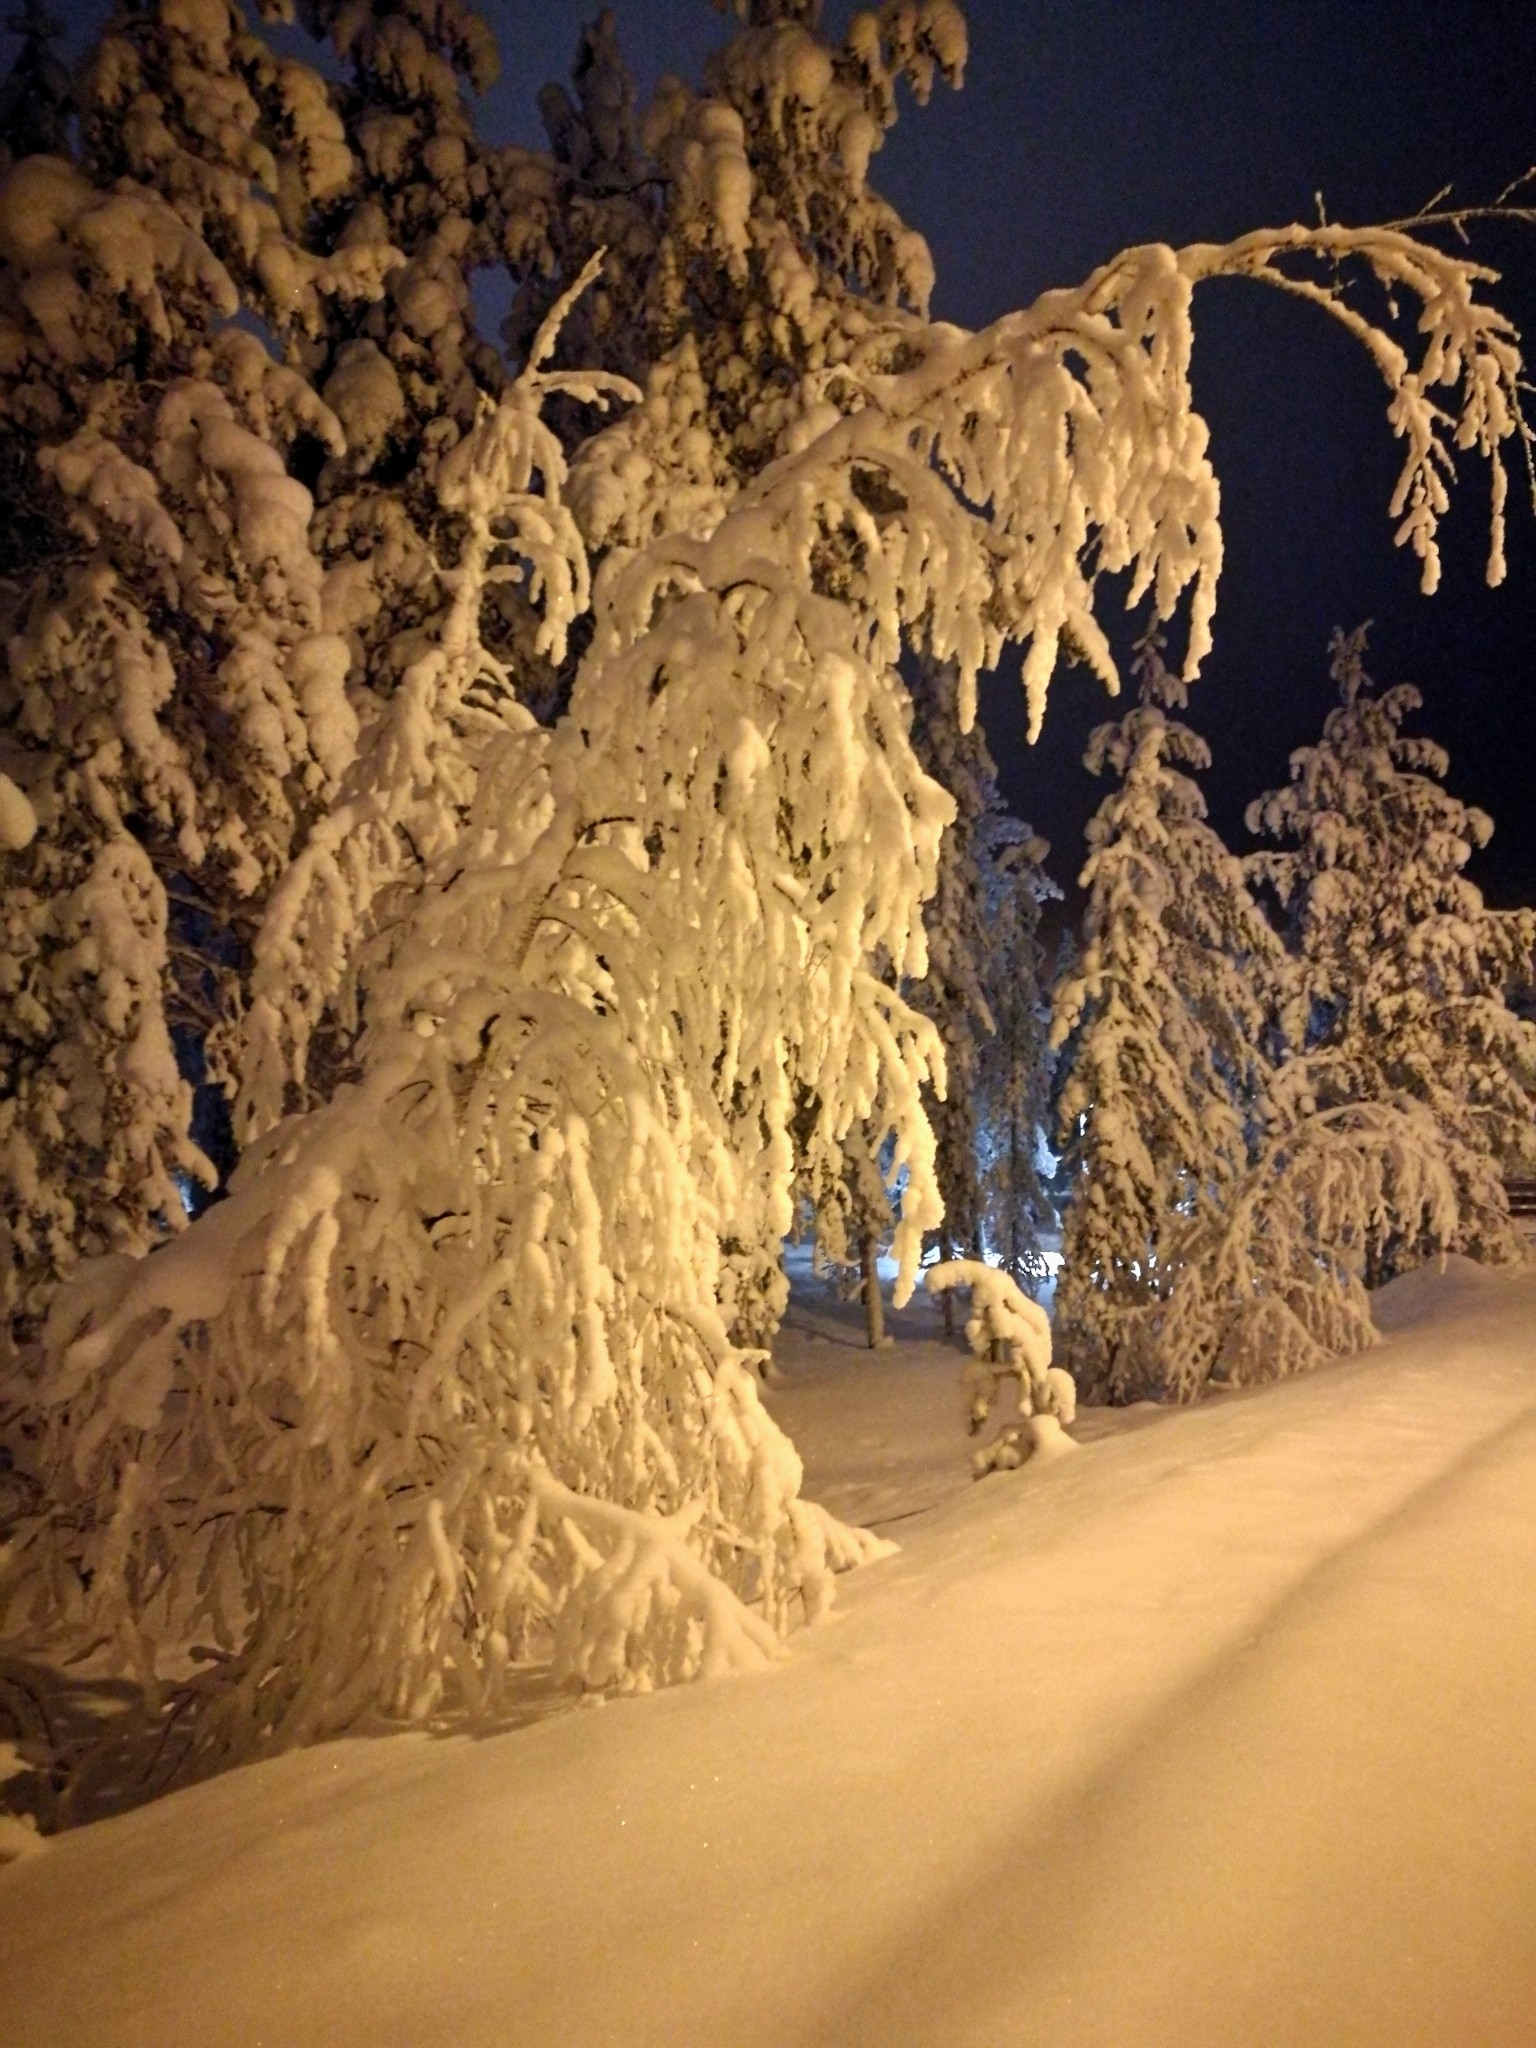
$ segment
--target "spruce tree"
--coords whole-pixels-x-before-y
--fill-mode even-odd
[[[1008,832],[995,848],[986,880],[989,940],[983,982],[994,1031],[981,1047],[977,1084],[979,1181],[983,1237],[1004,1272],[1025,1290],[1039,1290],[1049,1276],[1042,1236],[1056,1221],[1055,1205],[1041,1172],[1041,1145],[1050,1131],[1054,1056],[1049,1042],[1050,1004],[1045,992],[1046,969],[1039,931],[1042,903],[1061,893],[1042,867],[1049,847],[1025,827],[1020,837]]]
[[[1289,785],[1256,799],[1248,811],[1249,828],[1281,842],[1279,850],[1254,855],[1251,871],[1275,895],[1298,970],[1292,1090],[1317,1109],[1408,1100],[1428,1109],[1461,1198],[1454,1248],[1500,1257],[1511,1251],[1501,1175],[1529,1172],[1536,1161],[1536,1030],[1507,1000],[1530,969],[1536,912],[1492,912],[1463,870],[1493,831],[1493,821],[1443,787],[1449,758],[1437,743],[1401,729],[1423,700],[1412,684],[1377,689],[1364,667],[1368,627],[1332,640],[1331,673],[1340,693],[1319,743],[1293,755]],[[1368,1278],[1373,1285],[1424,1255],[1411,1221],[1403,1216],[1375,1241]]]
[[[1289,999],[1262,1132],[1249,1168],[1215,1211],[1182,1224],[1169,1247],[1170,1286],[1138,1319],[1138,1337],[1162,1388],[1188,1399],[1216,1377],[1230,1384],[1284,1376],[1375,1342],[1368,1290],[1438,1251],[1459,1250],[1495,1260],[1519,1257],[1503,1180],[1528,1168],[1536,1146],[1536,1027],[1510,1007],[1506,994],[1527,976],[1536,915],[1490,912],[1462,870],[1492,823],[1444,790],[1445,752],[1401,729],[1421,698],[1408,684],[1378,692],[1364,669],[1365,628],[1332,641],[1332,673],[1341,693],[1319,743],[1294,754],[1290,783],[1250,806],[1249,826],[1281,841],[1280,849],[1250,857],[1251,873],[1272,892],[1290,947]]]
[[[1036,1168],[1037,1142],[1046,1125],[1050,1054],[1046,1043],[1041,954],[1036,933],[1040,902],[1053,888],[1042,872],[1046,845],[1007,813],[998,790],[996,770],[980,726],[962,729],[954,668],[919,663],[913,680],[914,744],[926,769],[954,798],[957,817],[942,841],[936,895],[924,911],[930,956],[928,977],[911,992],[914,1005],[933,1020],[943,1047],[946,1083],[927,1103],[946,1215],[936,1234],[940,1261],[996,1253],[1013,1280],[1038,1286],[1047,1273],[1038,1234],[1052,1213]],[[943,1298],[947,1324],[953,1309],[947,1292]]]
[[[1263,1121],[1268,1075],[1263,1051],[1272,1013],[1281,951],[1247,886],[1242,868],[1207,821],[1204,798],[1189,772],[1209,765],[1206,743],[1171,714],[1187,704],[1186,687],[1164,662],[1160,637],[1153,633],[1138,648],[1139,705],[1122,720],[1094,731],[1085,758],[1090,771],[1119,778],[1089,824],[1083,949],[1079,964],[1057,991],[1051,1037],[1062,1053],[1057,1098],[1060,1136],[1073,1177],[1056,1299],[1056,1325],[1063,1356],[1085,1390],[1120,1399],[1145,1391],[1150,1368],[1138,1338],[1146,1309],[1166,1293],[1171,1277],[1167,1248],[1182,1219],[1218,1210],[1248,1162],[1250,1143]]]

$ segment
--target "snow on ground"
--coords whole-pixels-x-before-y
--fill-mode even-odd
[[[310,2048],[695,2048],[998,2047],[1531,2047],[1536,2019],[1536,1273],[1495,1276],[1455,1262],[1388,1290],[1384,1347],[1312,1378],[1186,1410],[1084,1416],[1079,1456],[969,1484],[953,1353],[938,1343],[931,1307],[899,1318],[892,1352],[862,1351],[848,1311],[797,1307],[772,1404],[803,1446],[813,1494],[889,1528],[903,1552],[847,1581],[838,1614],[769,1673],[553,1717],[496,1736],[354,1740],[243,1771],[66,1837],[0,1872],[0,2041],[8,2048]]]

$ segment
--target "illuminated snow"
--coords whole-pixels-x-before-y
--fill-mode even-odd
[[[853,1578],[841,1622],[800,1635],[775,1669],[473,1739],[412,1737],[334,1744],[243,1771],[66,1838],[0,1873],[6,2040],[102,2048],[277,2042],[285,2048],[505,2048],[505,2043],[994,2048],[1005,2041],[1180,2048],[1280,2041],[1390,2048],[1416,2043],[1526,2044],[1536,1957],[1536,1520],[1536,1274],[1496,1275],[1453,1261],[1378,1296],[1389,1342],[1306,1379],[1181,1410],[1089,1411],[1079,1457],[968,1484],[953,1352],[912,1337],[931,1305],[898,1319],[899,1346],[874,1364],[850,1324],[796,1312],[773,1405],[804,1450],[816,1496],[901,1538],[902,1554]]]

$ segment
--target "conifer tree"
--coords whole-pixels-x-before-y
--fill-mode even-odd
[[[958,814],[942,843],[936,894],[924,913],[930,951],[929,976],[911,993],[915,1006],[934,1021],[944,1051],[945,1091],[927,1101],[945,1217],[937,1232],[940,1258],[980,1259],[988,1248],[1000,1254],[1005,1270],[1020,1284],[1038,1284],[1046,1272],[1037,1233],[1050,1212],[1035,1166],[1037,1134],[1045,1128],[1049,1064],[1037,929],[1040,899],[1052,889],[1041,869],[1046,845],[1007,813],[998,791],[995,767],[979,725],[962,731],[953,669],[919,663],[914,680],[914,745],[927,770],[953,797]],[[943,1294],[947,1323],[952,1297]]]
[[[1216,1376],[1230,1383],[1284,1376],[1375,1342],[1368,1290],[1396,1272],[1444,1249],[1496,1260],[1519,1256],[1502,1181],[1532,1160],[1536,1031],[1505,999],[1527,970],[1536,916],[1490,912],[1462,870],[1492,823],[1443,789],[1444,750],[1400,729],[1421,698],[1408,684],[1377,692],[1364,670],[1365,628],[1333,639],[1332,670],[1342,701],[1329,713],[1321,742],[1293,755],[1291,783],[1252,804],[1248,823],[1283,843],[1250,859],[1251,870],[1275,895],[1292,953],[1283,1056],[1270,1081],[1265,1128],[1248,1169],[1219,1209],[1183,1224],[1169,1247],[1170,1286],[1140,1318],[1138,1336],[1160,1386],[1187,1399]]]
[[[191,1095],[171,1043],[177,1022],[205,1025],[209,982],[222,964],[187,945],[175,915],[180,896],[220,930],[246,923],[349,759],[357,721],[344,689],[348,650],[324,618],[323,569],[311,543],[312,494],[288,469],[303,446],[342,446],[339,424],[305,377],[229,318],[244,304],[283,342],[322,321],[326,297],[377,293],[388,251],[365,244],[323,258],[303,246],[307,215],[351,170],[327,105],[294,102],[286,70],[220,6],[121,12],[104,31],[79,87],[81,161],[31,154],[10,171],[3,198],[0,406],[12,444],[26,444],[52,532],[69,537],[12,584],[14,611],[0,705],[15,778],[29,793],[39,828],[5,873],[7,1015],[0,1178],[0,1307],[25,1335],[56,1276],[82,1253],[145,1248],[182,1219],[184,1182],[213,1175],[190,1135]]]
[[[1171,714],[1186,707],[1186,686],[1165,665],[1160,637],[1151,633],[1138,648],[1139,705],[1122,720],[1095,730],[1085,758],[1090,770],[1119,777],[1088,826],[1089,857],[1081,878],[1088,892],[1081,962],[1057,992],[1051,1038],[1063,1050],[1057,1107],[1061,1136],[1075,1179],[1065,1218],[1055,1322],[1063,1355],[1083,1388],[1119,1399],[1141,1391],[1149,1367],[1136,1338],[1146,1310],[1171,1284],[1168,1245],[1182,1218],[1218,1211],[1248,1163],[1250,1143],[1263,1122],[1268,1075],[1263,1051],[1273,1011],[1281,950],[1247,886],[1241,867],[1206,820],[1204,797],[1188,772],[1209,766],[1206,743]]]
[[[984,986],[994,1031],[981,1046],[977,1081],[979,1181],[983,1237],[1004,1271],[1023,1289],[1038,1290],[1049,1276],[1041,1234],[1056,1223],[1055,1205],[1042,1177],[1040,1148],[1050,1129],[1054,1058],[1049,1041],[1050,1007],[1039,927],[1042,903],[1061,894],[1042,866],[1049,847],[1025,827],[1019,838],[1006,831],[992,858],[986,884],[989,935]]]
[[[1536,930],[1536,912],[1491,912],[1463,869],[1492,833],[1493,821],[1443,788],[1449,758],[1435,742],[1402,732],[1403,721],[1423,703],[1412,684],[1378,690],[1364,668],[1368,628],[1335,634],[1329,654],[1341,701],[1328,715],[1321,742],[1292,756],[1290,783],[1249,806],[1249,828],[1281,842],[1281,850],[1254,855],[1251,869],[1276,897],[1298,966],[1298,1013],[1291,1033],[1299,1065],[1290,1087],[1317,1109],[1410,1099],[1429,1110],[1461,1198],[1454,1248],[1503,1257],[1511,1252],[1500,1178],[1536,1165],[1536,1029],[1512,1009],[1507,997],[1527,971]],[[1423,1255],[1407,1217],[1378,1238],[1367,1278],[1374,1284]]]

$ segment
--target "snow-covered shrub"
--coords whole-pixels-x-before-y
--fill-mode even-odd
[[[1129,1322],[1125,1343],[1127,1382],[1187,1401],[1211,1383],[1246,1384],[1285,1377],[1375,1343],[1367,1290],[1369,1280],[1410,1251],[1412,1263],[1456,1245],[1472,1218],[1495,1231],[1505,1205],[1497,1174],[1485,1159],[1448,1157],[1434,1115],[1410,1096],[1319,1109],[1279,1127],[1220,1208],[1172,1235],[1166,1291]]]
[[[986,1424],[1005,1378],[1017,1382],[1020,1423],[1007,1427],[972,1459],[976,1478],[994,1470],[1015,1469],[1033,1455],[1053,1455],[1072,1446],[1062,1430],[1076,1415],[1076,1385],[1070,1373],[1052,1363],[1051,1322],[1038,1304],[1026,1296],[1007,1272],[978,1260],[953,1260],[928,1267],[924,1281],[930,1292],[946,1295],[954,1288],[968,1289],[971,1307],[964,1330],[973,1355],[962,1374],[973,1435]]]

